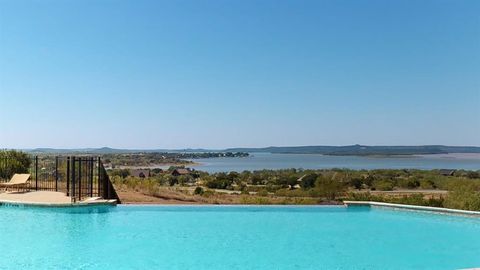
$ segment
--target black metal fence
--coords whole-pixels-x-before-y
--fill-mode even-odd
[[[36,156],[31,158],[30,163],[27,168],[24,164],[19,164],[17,160],[10,158],[4,158],[0,159],[0,182],[8,182],[14,173],[31,173],[30,181],[21,190],[52,191],[62,192],[71,197],[73,202],[81,201],[87,198],[96,197],[100,197],[104,199],[115,199],[120,203],[119,199],[100,158],[87,156],[58,156],[54,157],[50,156]]]

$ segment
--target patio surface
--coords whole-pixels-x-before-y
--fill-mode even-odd
[[[89,198],[77,203],[72,203],[71,198],[64,193],[60,192],[48,191],[31,191],[29,192],[8,192],[0,193],[0,203],[21,204],[27,205],[50,206],[71,206],[82,205],[111,204],[115,204],[117,200],[106,200],[99,198]]]

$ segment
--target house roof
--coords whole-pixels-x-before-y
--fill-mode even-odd
[[[190,174],[190,171],[186,169],[182,168],[178,168],[180,169],[175,169],[172,173],[176,171],[177,173],[182,175],[185,174]]]
[[[143,176],[148,177],[150,176],[150,169],[132,169],[130,173],[132,176],[139,177],[143,174]]]
[[[456,170],[450,169],[440,169],[439,172],[440,174],[445,175],[452,175],[454,174]]]

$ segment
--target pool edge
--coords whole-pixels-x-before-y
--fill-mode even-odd
[[[102,206],[117,206],[117,200],[92,201],[72,203],[59,203],[37,202],[25,202],[5,200],[0,200],[0,206],[12,206],[27,207],[50,208],[74,208],[79,207]]]
[[[399,204],[387,203],[371,201],[343,201],[344,205],[348,207],[355,206],[383,207],[390,208],[422,211],[440,213],[446,214],[470,216],[476,217],[480,217],[480,212],[476,211],[463,210],[447,208],[433,207],[424,206],[410,205]]]

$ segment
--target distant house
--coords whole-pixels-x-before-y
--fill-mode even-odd
[[[177,176],[186,175],[190,175],[191,173],[188,169],[180,168],[176,168],[178,169],[174,169],[171,173],[171,175],[176,177]]]
[[[441,175],[446,176],[453,176],[456,170],[444,169],[440,169],[439,172]]]
[[[149,178],[150,176],[150,170],[148,169],[133,169],[135,170],[131,170],[130,174],[135,177],[144,178]]]

